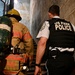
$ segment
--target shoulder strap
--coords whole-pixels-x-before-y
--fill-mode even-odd
[[[50,24],[52,24],[58,20],[60,19],[58,18],[53,18],[50,20],[48,20]]]

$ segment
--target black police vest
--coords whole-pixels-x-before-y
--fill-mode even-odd
[[[47,48],[51,47],[49,46],[54,47],[61,47],[66,48],[66,47],[70,48],[74,48],[74,31],[70,22],[63,20],[65,19],[54,18],[51,20],[49,20],[50,25],[49,30],[50,30],[50,34],[47,44]]]

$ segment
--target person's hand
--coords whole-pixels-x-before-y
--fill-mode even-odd
[[[41,68],[37,66],[36,65],[34,75],[42,75],[41,70]]]

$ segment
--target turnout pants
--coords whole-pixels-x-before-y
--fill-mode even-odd
[[[58,57],[55,57],[49,56],[47,63],[47,65],[48,75],[71,75],[71,73],[73,70],[75,66],[73,55],[69,52],[68,52],[64,51],[66,52],[61,52],[56,56]]]

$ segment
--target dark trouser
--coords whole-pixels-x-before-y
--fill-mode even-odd
[[[71,54],[67,52],[62,52],[64,53],[60,53],[57,57],[58,58],[53,59],[55,58],[49,57],[49,58],[47,62],[47,67],[49,75],[71,75],[72,70],[73,71],[75,64],[74,66],[75,62],[74,64],[74,59],[72,55],[73,54]]]

